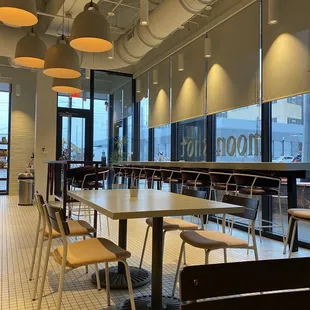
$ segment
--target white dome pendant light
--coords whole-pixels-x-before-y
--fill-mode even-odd
[[[29,68],[39,69],[44,67],[46,50],[46,46],[44,42],[37,36],[33,28],[30,33],[24,37],[17,43],[15,52],[15,56],[14,61],[17,65]]]
[[[143,27],[144,26],[148,25],[149,21],[149,1],[147,0],[140,0],[140,23]]]
[[[0,0],[0,21],[9,26],[15,27],[32,26],[38,23],[36,4],[36,0]]]
[[[72,79],[59,79],[57,78],[53,80],[52,90],[56,92],[68,94],[78,94],[82,92],[81,86],[81,82],[80,78]]]
[[[274,25],[278,23],[279,19],[279,4],[278,0],[268,0],[268,22],[270,25]]]
[[[70,45],[67,39],[64,34],[64,19],[65,15],[64,8],[64,0],[63,2],[63,23],[62,36],[58,39],[56,44],[52,46],[47,50],[45,58],[45,63],[43,73],[48,76],[56,78],[67,79],[73,79],[81,77],[79,58],[77,53]]]
[[[108,51],[112,49],[112,44],[110,28],[109,24],[107,20],[102,13],[100,13],[98,5],[92,2],[85,4],[84,11],[79,14],[75,19],[72,26],[71,39],[70,45],[77,50],[85,52],[91,52],[95,53],[104,52]]]
[[[212,55],[212,45],[211,38],[208,37],[208,34],[206,34],[205,41],[205,50],[204,52],[205,58],[210,58]]]

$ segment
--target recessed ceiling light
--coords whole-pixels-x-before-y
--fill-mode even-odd
[[[108,13],[109,18],[110,17],[114,17],[115,15],[115,13],[111,11],[109,12]]]
[[[207,5],[205,8],[206,11],[208,11],[212,10],[212,6],[211,5]]]
[[[182,30],[186,27],[184,25],[180,25],[178,28],[181,30]]]

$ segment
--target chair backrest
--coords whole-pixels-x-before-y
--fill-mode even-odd
[[[246,198],[238,196],[224,195],[223,199],[222,201],[226,203],[235,205],[242,206],[244,207],[244,211],[243,213],[239,213],[231,214],[232,215],[246,219],[254,221],[256,219],[258,211],[259,201],[258,199],[248,198]]]
[[[216,183],[225,184],[228,182],[230,183],[228,184],[234,184],[234,180],[232,176],[232,171],[225,170],[221,171],[219,170],[215,170],[209,169],[209,173],[210,177],[212,183]]]
[[[253,310],[270,309],[279,309],[290,310],[298,305],[304,305],[309,303],[310,295],[310,258],[298,258],[296,259],[287,259],[256,261],[225,264],[213,264],[209,265],[185,267],[181,272],[180,279],[180,290],[181,310],[200,310],[205,309],[212,310],[235,309],[249,309]],[[282,290],[294,290],[296,291],[284,292]],[[308,289],[307,291],[297,291],[295,290]],[[260,294],[263,292],[268,292],[268,294]],[[240,294],[251,294],[246,296]]]
[[[192,180],[196,180],[199,176],[200,172],[198,171],[193,171],[181,170],[181,172],[182,180],[186,182],[187,181]]]
[[[281,184],[281,179],[270,175],[264,174],[259,173],[251,171],[235,171],[234,170],[233,175],[235,182],[238,186],[248,186],[267,188],[276,188],[280,186]]]
[[[182,194],[188,196],[190,196],[198,198],[205,199],[207,195],[207,192],[205,191],[200,191],[192,189],[183,188]]]
[[[172,178],[181,179],[181,173],[179,169],[175,168],[170,168],[168,169],[161,169],[160,174],[161,172],[161,176],[163,180],[170,178],[172,175]]]
[[[146,177],[149,178],[153,177],[154,176],[159,176],[161,175],[160,168],[150,167],[144,169]]]
[[[58,207],[48,204],[46,204],[44,205],[45,209],[46,212],[45,212],[47,219],[47,224],[51,226],[50,227],[59,233],[63,234],[62,233],[62,230],[57,220],[56,214],[59,213],[64,234],[67,235],[71,234],[70,233],[69,227],[62,209]],[[62,235],[63,238],[66,237]]]

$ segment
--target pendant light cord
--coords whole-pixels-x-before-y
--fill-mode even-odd
[[[62,39],[64,39],[65,25],[65,0],[63,0],[63,17],[62,32]]]

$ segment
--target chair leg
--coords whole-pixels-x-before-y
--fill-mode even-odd
[[[135,306],[134,296],[133,291],[131,277],[129,267],[126,261],[122,261],[122,262],[125,266],[126,275],[128,287],[129,296],[131,305],[131,310],[135,310],[136,309]]]
[[[95,268],[96,278],[98,291],[102,290],[101,289],[100,279],[99,275],[99,271],[98,264],[95,264]]]
[[[225,248],[223,249],[224,253],[224,263],[227,263],[227,249]]]
[[[39,215],[39,217],[37,227],[35,242],[33,253],[31,267],[29,276],[29,280],[30,282],[33,278],[33,274],[35,263],[37,248],[40,235],[41,217],[41,215]],[[43,227],[42,230],[44,229]]]
[[[106,286],[106,290],[108,305],[109,306],[111,305],[110,298],[110,289],[109,272],[109,265],[107,261],[105,264],[105,274]]]
[[[110,239],[110,228],[109,219],[106,215],[107,224],[108,236]]]
[[[66,265],[66,258],[63,257],[61,269],[59,283],[58,290],[57,305],[56,309],[59,310],[61,309],[62,296],[63,290],[64,280]]]
[[[176,287],[179,276],[180,267],[181,267],[182,258],[185,246],[185,243],[184,240],[181,246],[179,257],[177,268],[176,272],[175,279],[172,291],[172,296],[176,295],[175,294]]]
[[[288,241],[288,239],[291,231],[291,227],[293,218],[292,215],[289,220],[288,228],[287,231],[287,235],[285,239],[283,254],[284,254],[285,256],[287,247]]]
[[[148,226],[146,230],[145,239],[144,238],[144,243],[142,251],[140,263],[139,268],[141,269],[143,262],[145,252],[147,241],[148,235],[150,228],[150,226]]]
[[[184,252],[183,261],[184,265],[187,265],[186,254],[186,246],[184,243]]]
[[[88,272],[88,265],[85,265],[85,271],[87,275]],[[86,236],[83,236],[83,240],[86,240]]]
[[[42,299],[43,297],[44,287],[46,279],[48,265],[50,253],[52,241],[52,240],[51,236],[48,240],[47,248],[46,250],[46,254],[43,271],[41,287],[40,289],[38,301],[37,306],[37,310],[41,310]],[[37,280],[36,279],[36,283],[34,291],[33,300],[37,299],[36,298],[37,282]]]
[[[250,221],[249,219],[248,226],[248,234],[247,232],[248,236],[248,244],[250,244],[250,236],[252,229],[251,231],[251,226]],[[249,253],[249,247],[247,250],[247,256]]]
[[[205,250],[205,265],[208,265],[209,261],[209,256],[211,251],[212,250],[209,249]]]
[[[293,228],[293,229],[290,245],[289,254],[289,258],[291,258],[292,254],[293,246],[296,233],[297,225],[297,220],[295,220]]]
[[[204,224],[203,215],[200,215],[201,227],[202,230],[204,230],[205,226],[204,228]]]
[[[35,280],[34,288],[32,298],[32,300],[35,300],[36,298],[38,283],[40,270],[42,257],[43,248],[44,238],[44,232],[42,229],[41,233],[39,247],[38,255],[38,259],[36,271]],[[47,250],[48,252],[48,247]]]
[[[281,197],[279,193],[278,198],[278,202],[279,210],[281,225],[282,233],[283,243],[285,243],[284,225],[282,210]]]
[[[255,227],[254,229],[255,225],[253,221],[253,224],[251,226],[252,239],[253,247],[255,258],[256,261],[260,260],[259,259],[257,245],[255,233]]]

